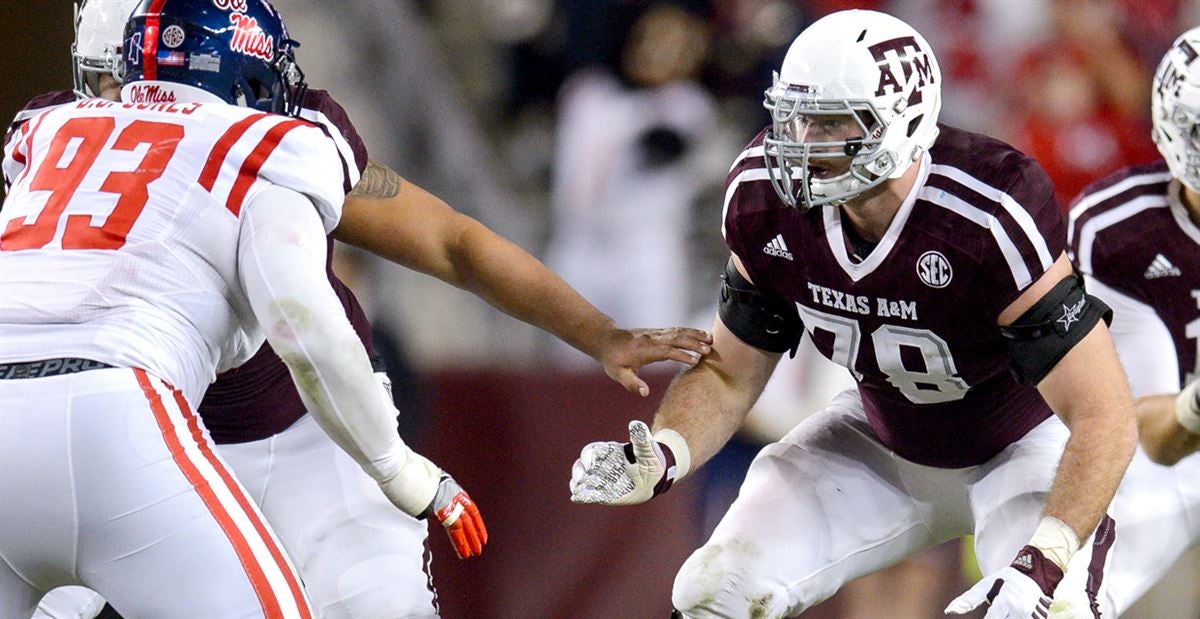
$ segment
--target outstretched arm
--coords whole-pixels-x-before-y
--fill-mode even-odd
[[[259,191],[243,210],[237,262],[244,291],[270,345],[287,366],[303,402],[324,431],[376,481],[391,502],[413,517],[435,516],[446,527],[461,558],[480,553],[487,537],[476,507],[454,481],[432,462],[408,448],[396,434],[396,409],[376,384],[367,354],[349,322],[325,275],[325,235],[315,210],[304,195],[280,186]]]
[[[718,316],[712,328],[714,340],[712,352],[696,365],[676,378],[666,393],[654,419],[653,428],[656,432],[667,427],[679,433],[688,444],[692,471],[696,469],[717,453],[737,430],[760,395],[782,355],[763,351],[746,344],[729,331]]]
[[[648,500],[703,464],[720,450],[738,428],[761,393],[781,356],[746,344],[731,331],[718,315],[714,322],[712,351],[691,368],[675,379],[668,389],[655,416],[652,435],[639,420],[630,424],[633,462],[628,462],[622,442],[600,442],[587,445],[573,468],[571,484],[572,500],[579,503],[634,504]]]
[[[650,330],[621,328],[529,253],[400,176],[387,167],[371,161],[354,191],[347,197],[341,222],[333,234],[334,238],[474,293],[505,313],[548,332],[599,361],[609,375],[630,390],[648,395],[648,386],[635,375],[642,365],[668,359],[691,365],[707,351],[711,338],[701,330],[683,328]]]

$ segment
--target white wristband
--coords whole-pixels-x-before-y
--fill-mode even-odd
[[[376,480],[387,497],[394,505],[413,517],[419,517],[433,500],[436,494],[442,473],[441,469],[423,456],[401,444],[401,449],[404,453],[405,461],[390,478]]]
[[[1080,541],[1074,530],[1065,523],[1058,519],[1050,516],[1045,516],[1041,520],[1030,541],[1030,545],[1040,550],[1049,559],[1065,572],[1070,559],[1080,546]]]
[[[1200,435],[1200,406],[1198,406],[1197,391],[1200,386],[1200,380],[1194,381],[1182,390],[1175,400],[1175,411],[1178,422],[1191,433]]]
[[[671,449],[674,455],[676,472],[673,480],[677,482],[687,475],[690,470],[690,451],[684,438],[675,430],[668,428],[664,428],[654,433],[654,439],[658,442],[662,443]]]

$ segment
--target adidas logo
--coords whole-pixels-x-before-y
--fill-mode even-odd
[[[1020,567],[1029,570],[1033,570],[1032,561],[1032,556],[1028,553],[1023,553],[1014,560],[1013,565],[1015,567]]]
[[[1181,272],[1179,268],[1175,267],[1166,257],[1158,253],[1144,274],[1145,279],[1153,279],[1170,276],[1181,276]]]
[[[764,253],[769,255],[786,259],[790,261],[794,260],[793,254],[788,249],[783,239],[782,234],[779,234],[766,245],[763,249]]]

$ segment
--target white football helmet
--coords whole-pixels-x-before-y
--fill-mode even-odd
[[[125,27],[132,11],[139,4],[138,0],[83,0],[76,3],[75,40],[72,46],[72,60],[74,75],[74,91],[77,96],[83,98],[98,96],[99,92],[98,84],[100,74],[109,73],[120,81],[123,64],[121,50]]]
[[[891,15],[867,10],[848,10],[831,14],[810,25],[792,42],[772,87],[765,92],[764,106],[771,111],[773,123],[764,140],[764,155],[772,184],[782,200],[791,206],[805,208],[826,204],[841,204],[892,178],[898,178],[932,146],[938,134],[937,122],[941,104],[941,76],[938,64],[927,41],[912,27]]]
[[[1193,191],[1200,192],[1200,26],[1189,30],[1179,37],[1162,59],[1154,78],[1152,96],[1152,137],[1173,175]]]

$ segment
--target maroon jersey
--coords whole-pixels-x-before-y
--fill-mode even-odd
[[[1200,345],[1200,228],[1190,218],[1181,200],[1181,183],[1174,181],[1165,161],[1155,164],[1126,168],[1086,188],[1071,206],[1069,239],[1071,254],[1079,270],[1104,285],[1148,308],[1168,332],[1173,348],[1168,354],[1174,355],[1177,361],[1179,386],[1200,375]],[[1126,367],[1132,378],[1139,368]],[[1133,346],[1146,346],[1143,342],[1134,342]]]
[[[776,196],[763,165],[761,132],[733,165],[727,181],[724,232],[728,246],[739,257],[759,291],[793,302],[819,351],[854,374],[871,427],[882,443],[909,461],[937,467],[963,467],[985,462],[1052,414],[1036,388],[1015,383],[1006,347],[996,322],[1000,313],[1053,264],[1065,247],[1065,226],[1049,180],[1036,162],[998,140],[945,126],[921,167],[918,181],[877,246],[860,263],[851,259],[840,207],[831,206],[802,210],[787,207]]]
[[[307,412],[297,392],[285,365],[268,345],[264,346],[245,364],[217,376],[217,380],[208,389],[199,407],[199,413],[217,444],[248,442],[268,437],[285,429]],[[367,150],[345,111],[326,91],[308,90],[301,117],[317,124],[333,139],[341,156],[347,193],[352,190],[351,179],[358,179],[367,166]],[[333,239],[327,246],[327,271],[330,283],[341,301],[349,319],[368,352],[372,353],[370,325],[359,303],[349,288],[335,276],[329,261],[332,257]],[[71,91],[55,91],[35,97],[18,113],[6,134],[5,144],[16,129],[42,111],[77,100]]]

